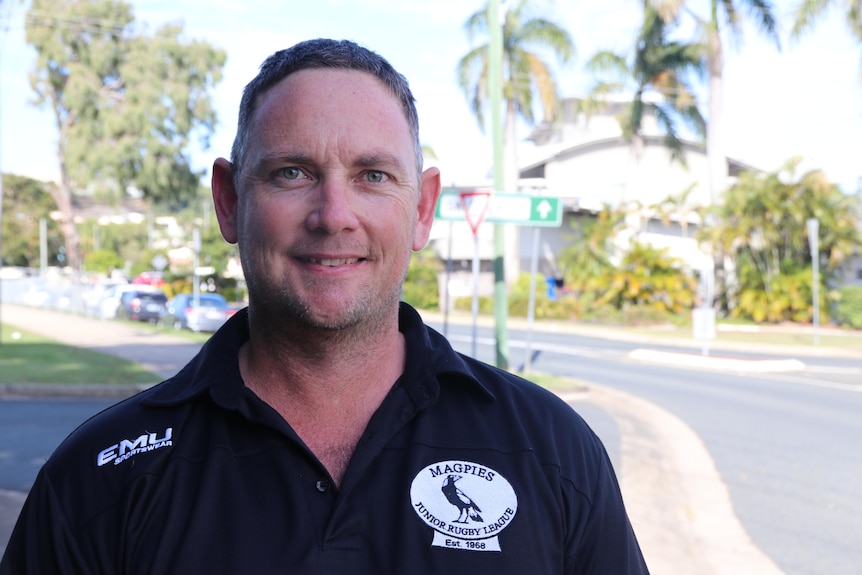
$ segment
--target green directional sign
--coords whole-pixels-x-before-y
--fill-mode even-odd
[[[523,194],[514,194],[493,193],[483,221],[495,223],[508,223],[522,226],[545,227],[559,227],[562,222],[562,202],[560,197],[534,196]],[[435,217],[439,220],[446,221],[466,221],[466,213],[457,190],[443,190],[438,201]]]

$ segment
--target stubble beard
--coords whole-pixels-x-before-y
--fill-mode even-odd
[[[250,317],[255,326],[272,335],[282,334],[297,343],[318,344],[335,342],[344,345],[354,342],[368,342],[373,336],[389,326],[393,312],[397,313],[403,280],[393,287],[388,294],[377,293],[370,285],[362,288],[360,292],[351,294],[351,302],[345,304],[336,315],[326,316],[317,312],[312,302],[274,283],[272,279],[264,279],[254,274],[247,274]]]

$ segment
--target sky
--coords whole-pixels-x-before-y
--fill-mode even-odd
[[[470,15],[484,6],[484,0],[445,0],[398,2],[387,0],[245,0],[133,0],[135,19],[153,29],[166,22],[183,22],[186,40],[204,40],[228,53],[223,80],[212,93],[220,121],[208,150],[196,150],[192,157],[195,167],[207,170],[215,157],[229,155],[242,88],[256,73],[261,62],[271,53],[305,39],[318,37],[349,38],[383,55],[407,78],[417,100],[421,141],[435,150],[445,185],[480,181],[490,174],[492,151],[489,132],[480,131],[454,73],[459,59],[473,47],[462,25]],[[803,156],[802,169],[820,169],[847,193],[862,187],[862,46],[852,39],[836,3],[800,41],[789,41],[786,32],[796,0],[775,0],[776,14],[781,24],[781,52],[751,27],[745,27],[739,44],[725,46],[724,116],[727,154],[732,158],[762,170],[775,171],[790,157]],[[0,171],[45,179],[57,179],[55,151],[57,132],[49,111],[33,107],[28,75],[35,62],[35,52],[24,41],[24,19],[27,3],[0,0]],[[534,0],[537,13],[562,25],[572,34],[577,56],[567,64],[552,62],[563,98],[586,95],[593,81],[585,69],[585,61],[598,50],[629,52],[639,23],[639,1],[635,0]],[[519,140],[529,135],[525,125],[520,127]],[[708,110],[703,88],[702,111]],[[693,9],[706,13],[694,0]]]

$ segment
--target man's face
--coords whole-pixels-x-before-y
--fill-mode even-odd
[[[333,329],[348,327],[370,319],[392,318],[412,249],[421,249],[427,240],[439,188],[439,173],[433,168],[418,176],[411,133],[399,102],[376,77],[354,70],[314,70],[296,72],[262,95],[251,123],[249,140],[234,200],[222,201],[219,218],[227,240],[234,234],[239,244],[252,303],[284,319],[296,319],[311,326]],[[218,206],[220,202],[214,175],[214,192]]]

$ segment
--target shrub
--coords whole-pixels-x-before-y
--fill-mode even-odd
[[[124,265],[122,257],[113,250],[105,249],[94,251],[87,255],[84,261],[84,267],[85,271],[107,273],[115,269],[122,269]]]
[[[862,286],[845,286],[839,290],[838,300],[834,306],[833,317],[839,325],[852,327],[858,329],[862,329]]]
[[[429,250],[425,250],[413,254],[403,285],[402,298],[405,302],[419,309],[435,309],[439,307],[439,297],[438,274],[440,266],[435,254]]]
[[[548,295],[547,284],[544,277],[536,277],[536,287],[534,315],[535,319],[572,319],[578,315],[578,304],[574,297],[566,294],[559,294],[556,300],[551,300]],[[530,274],[522,273],[510,289],[508,305],[509,314],[513,316],[527,317],[528,313],[530,292]]]
[[[472,296],[468,297],[457,297],[452,300],[453,309],[464,311],[472,311]],[[493,297],[481,296],[479,298],[479,314],[494,314]]]

